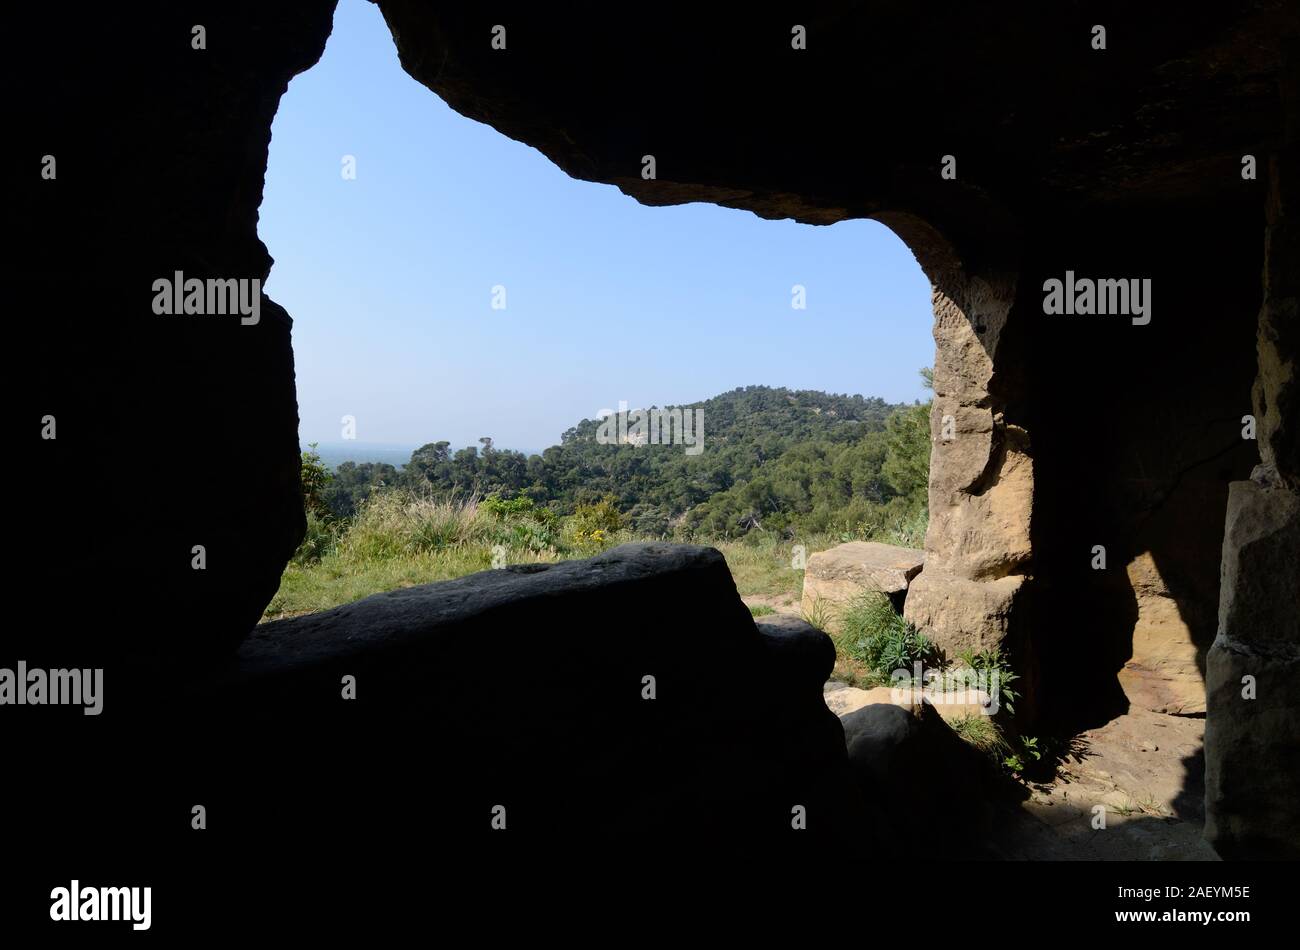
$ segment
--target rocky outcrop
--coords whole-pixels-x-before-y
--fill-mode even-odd
[[[875,591],[886,595],[900,611],[910,583],[920,573],[925,561],[924,552],[876,542],[847,542],[809,556],[805,568],[802,592],[802,609],[805,617],[820,609],[833,618],[854,599],[866,591]]]
[[[1015,360],[1015,346],[1005,338],[1014,298],[1014,280],[957,280],[958,292],[934,290],[936,357],[934,375],[935,398],[931,415],[932,449],[929,488],[930,520],[926,539],[927,567],[909,591],[904,614],[949,656],[969,648],[978,651],[1012,647],[1016,617],[1024,613],[1025,585],[1031,562],[1030,523],[1033,507],[1033,463],[1026,430],[1006,416],[1007,393],[994,396],[991,389],[998,363]]]

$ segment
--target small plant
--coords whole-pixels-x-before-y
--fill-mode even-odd
[[[992,718],[977,714],[958,717],[948,724],[957,735],[974,747],[1001,762],[1010,752],[1010,748],[1001,731]]]
[[[879,592],[867,591],[850,602],[841,619],[838,643],[847,655],[888,679],[897,670],[912,670],[915,663],[932,664],[938,660],[938,652],[932,643],[911,624],[895,612],[889,599]]]
[[[1008,659],[1000,648],[976,652],[969,649],[961,651],[957,656],[961,666],[948,672],[949,678],[966,688],[985,688],[991,691],[995,683],[998,701],[1011,715],[1015,714],[1014,703],[1019,700],[1021,694],[1009,685],[1020,678],[1012,670]]]
[[[749,610],[752,616],[756,618],[772,615],[776,613],[775,609],[767,605],[758,604],[749,606]]]
[[[822,632],[828,632],[831,622],[831,612],[828,606],[822,598],[814,596],[810,603],[802,611],[802,619],[807,623]]]
[[[1026,772],[1042,759],[1042,754],[1038,746],[1038,737],[1020,736],[1023,754],[1017,752],[1011,753],[1004,758],[1003,764],[1016,778]]]
[[[292,563],[301,566],[316,564],[324,557],[334,550],[343,527],[334,519],[323,515],[309,508],[306,515],[306,531],[302,542],[292,558]]]

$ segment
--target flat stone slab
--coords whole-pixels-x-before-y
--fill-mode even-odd
[[[921,572],[926,557],[923,551],[874,542],[849,542],[809,556],[805,570],[802,603],[805,615],[813,614],[816,604],[833,616],[863,591],[874,590],[894,598],[905,593],[912,580]]]

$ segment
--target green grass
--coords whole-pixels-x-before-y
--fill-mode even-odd
[[[974,714],[950,720],[949,725],[957,735],[974,747],[998,761],[1002,760],[1010,751],[1010,747],[999,728],[990,717],[978,714]]]
[[[336,522],[309,515],[306,538],[284,572],[279,589],[264,613],[264,621],[328,609],[380,592],[460,577],[492,568],[495,548],[508,564],[553,561],[590,556],[626,541],[663,539],[638,538],[617,525],[618,514],[599,505],[583,506],[574,515],[562,518],[523,499],[485,499],[435,500],[395,488],[374,493],[350,522]],[[772,596],[797,604],[802,595],[803,573],[796,555],[806,557],[841,543],[841,537],[828,534],[790,540],[767,536],[711,543],[723,554],[741,597]],[[832,617],[818,616],[809,620],[820,629],[828,629]],[[750,609],[754,616],[764,616],[774,610],[764,605]],[[860,677],[872,675],[863,668]]]
[[[776,613],[775,609],[766,605],[750,605],[749,610],[752,616],[756,618],[772,615]]]

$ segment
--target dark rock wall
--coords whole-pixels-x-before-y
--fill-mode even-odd
[[[17,130],[22,236],[13,285],[20,295],[11,356],[22,418],[56,417],[57,439],[41,440],[39,422],[23,427],[25,457],[11,484],[25,529],[22,549],[37,602],[65,608],[15,632],[29,659],[58,656],[81,663],[131,652],[232,650],[257,621],[304,529],[298,486],[297,417],[289,314],[264,297],[258,325],[240,325],[239,317],[158,316],[152,310],[154,280],[173,276],[266,279],[273,259],[255,233],[273,117],[290,78],[316,62],[331,31],[333,1],[286,5],[261,3],[145,4],[79,11],[74,19],[55,7],[23,10],[11,32],[45,68],[23,85]],[[57,159],[55,180],[38,177],[45,153]],[[194,545],[206,547],[207,570],[191,570]],[[192,49],[192,26],[205,25],[207,49]]]

